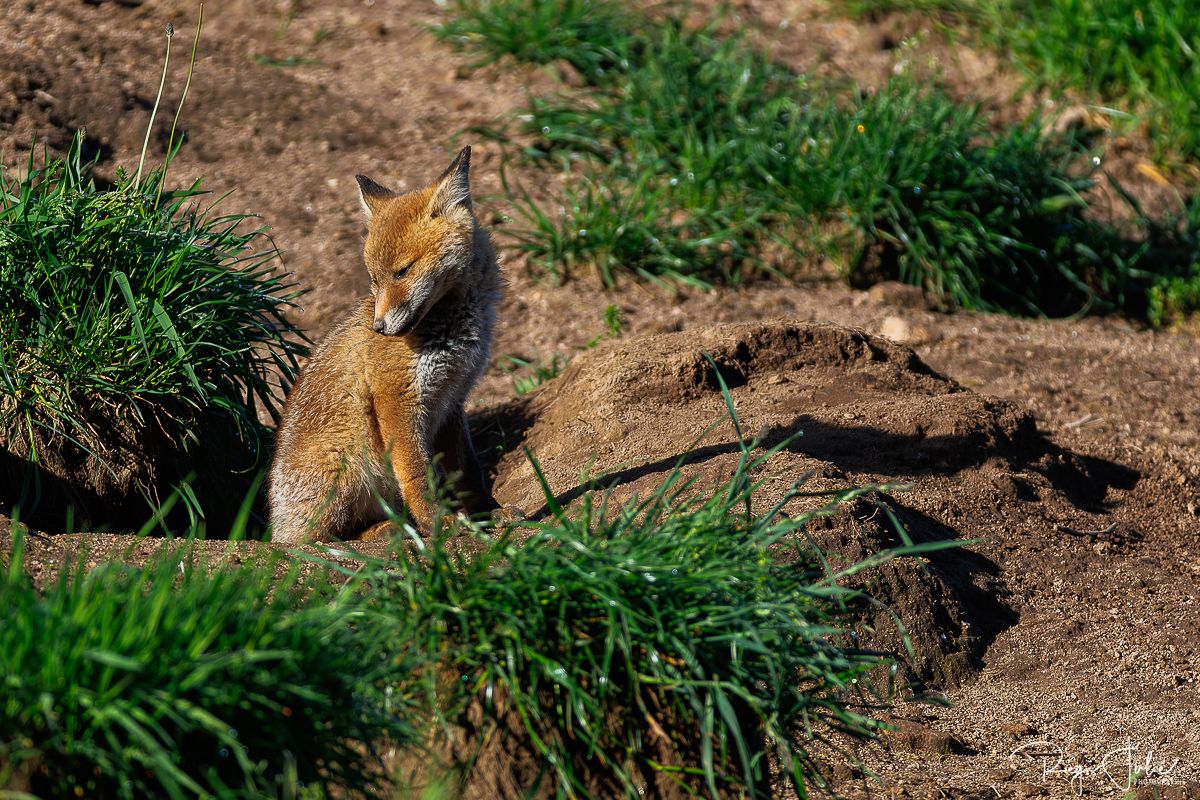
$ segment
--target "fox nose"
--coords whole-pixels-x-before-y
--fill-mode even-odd
[[[385,324],[383,319],[376,319],[373,323],[372,327],[375,332],[379,333],[383,333],[384,331]]]

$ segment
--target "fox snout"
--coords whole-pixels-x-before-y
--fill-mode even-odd
[[[381,311],[377,307],[372,327],[375,332],[388,336],[399,336],[407,333],[414,328],[419,319],[417,314],[406,305],[394,306]]]
[[[411,323],[407,324],[402,323],[398,325],[389,325],[387,317],[373,321],[372,329],[376,332],[386,336],[401,336],[407,333],[414,327]]]

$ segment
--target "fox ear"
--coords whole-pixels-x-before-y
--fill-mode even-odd
[[[430,208],[433,216],[440,216],[459,206],[471,210],[471,201],[469,181],[469,173],[471,148],[468,146],[463,148],[439,179],[430,202]]]
[[[363,175],[357,175],[356,179],[360,189],[360,202],[368,221],[387,199],[393,197],[395,193]]]

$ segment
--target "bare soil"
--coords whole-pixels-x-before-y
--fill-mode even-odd
[[[475,395],[472,420],[492,470],[497,499],[534,514],[542,501],[521,445],[536,453],[557,496],[568,501],[589,485],[611,486],[618,498],[648,491],[681,459],[703,487],[728,475],[740,451],[707,352],[728,384],[745,436],[790,442],[764,471],[763,507],[806,474],[810,488],[902,483],[883,497],[917,540],[960,538],[975,542],[917,564],[880,570],[871,582],[911,629],[917,654],[908,675],[947,704],[904,702],[895,709],[896,733],[856,752],[859,765],[837,768],[841,792],[916,797],[1119,796],[1139,771],[1138,797],[1200,797],[1200,348],[1193,333],[1148,332],[1118,318],[1044,322],[932,311],[919,291],[886,283],[861,293],[820,278],[691,294],[632,284],[610,294],[582,280],[551,286],[513,262],[495,351],[498,361]],[[498,193],[498,146],[453,135],[520,107],[524,93],[554,87],[554,70],[506,66],[474,71],[426,32],[438,6],[424,3],[229,0],[211,4],[183,123],[188,138],[171,173],[180,183],[201,176],[226,210],[260,213],[299,283],[311,289],[293,318],[317,338],[367,290],[354,173],[403,189],[436,176],[462,142],[472,142],[476,194]],[[165,22],[175,23],[171,75],[150,150],[161,154],[185,68],[195,9],[187,2],[14,2],[0,12],[0,152],[6,165],[21,163],[35,139],[61,152],[74,129],[85,127],[104,176],[135,166],[162,63]],[[992,55],[951,45],[903,17],[851,22],[817,4],[768,1],[736,6],[787,63],[875,85],[898,58],[939,63],[951,89],[1014,115],[1051,99],[1023,95],[1019,77]],[[31,537],[29,568],[42,577],[81,548],[142,560],[155,545],[119,535]],[[860,504],[815,531],[847,559],[895,541],[874,505]],[[549,359],[556,352],[572,360],[563,374],[530,396],[516,397],[503,356]],[[1145,147],[1133,140],[1115,148],[1124,177],[1149,196],[1163,187],[1136,167]],[[623,333],[596,344],[609,303],[619,307]],[[479,207],[503,244],[501,206],[483,201]]]

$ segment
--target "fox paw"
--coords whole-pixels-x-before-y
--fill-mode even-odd
[[[512,504],[507,504],[494,509],[491,513],[491,521],[495,524],[513,523],[527,520],[529,516],[520,508]]]
[[[361,541],[384,541],[388,540],[393,536],[395,528],[391,521],[386,520],[375,524],[365,530],[358,538]]]

